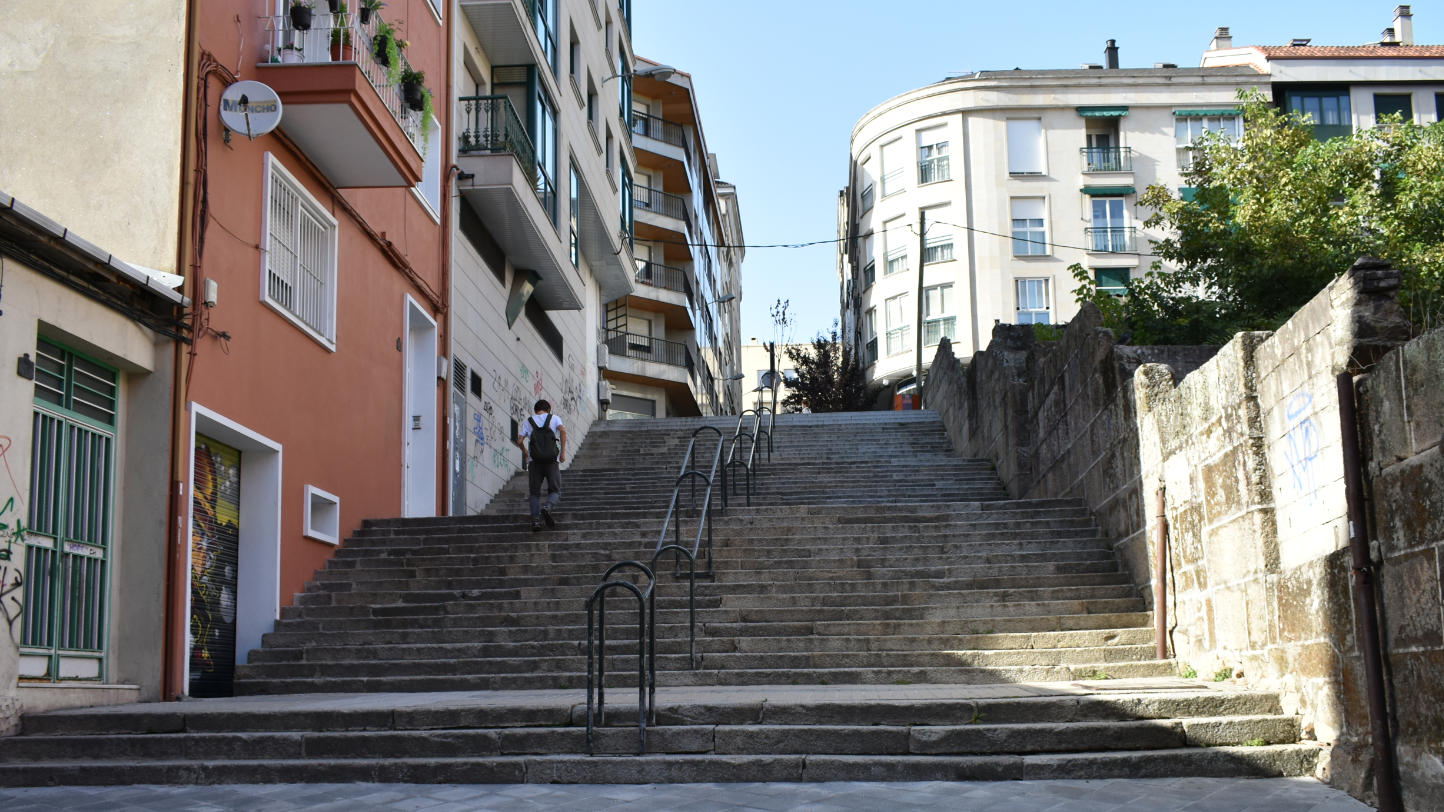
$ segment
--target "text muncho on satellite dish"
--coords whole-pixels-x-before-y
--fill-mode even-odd
[[[247,80],[234,83],[226,88],[221,97],[219,114],[223,124],[233,131],[244,133],[249,139],[269,133],[279,125],[282,114],[282,104],[278,94],[270,87],[261,82]]]

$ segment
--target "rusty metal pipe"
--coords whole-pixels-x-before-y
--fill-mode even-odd
[[[1359,445],[1354,379],[1350,372],[1342,372],[1336,378],[1340,411],[1341,435],[1349,541],[1352,563],[1353,595],[1358,643],[1364,664],[1369,722],[1374,758],[1374,772],[1379,812],[1396,812],[1403,809],[1399,788],[1385,692],[1373,563],[1370,556],[1366,513],[1364,504],[1362,467]]]
[[[1167,611],[1166,606],[1167,590],[1166,572],[1168,559],[1168,524],[1166,513],[1165,488],[1160,486],[1155,493],[1155,536],[1154,543],[1155,551],[1153,592],[1154,602],[1156,659],[1163,660],[1168,658],[1167,623]]]

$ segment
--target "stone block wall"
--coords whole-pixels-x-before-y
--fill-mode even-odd
[[[1395,749],[1405,804],[1410,810],[1444,807],[1444,447],[1444,330],[1435,330],[1386,355],[1358,385],[1366,474],[1369,482],[1372,536],[1379,569],[1378,589],[1394,720]]]

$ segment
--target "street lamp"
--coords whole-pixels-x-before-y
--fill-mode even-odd
[[[658,64],[627,72],[619,72],[606,77],[602,80],[602,84],[610,80],[624,76],[648,78],[653,78],[659,81],[665,81],[669,79],[676,73],[676,69],[671,66]]]

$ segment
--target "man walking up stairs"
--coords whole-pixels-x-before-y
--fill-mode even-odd
[[[681,460],[694,429],[710,423],[730,436],[736,419],[620,421],[594,426],[568,472],[568,496],[555,531],[535,536],[529,531],[524,478],[515,478],[480,517],[371,520],[342,546],[238,672],[234,699],[68,711],[26,717],[25,735],[0,742],[0,784],[265,781],[582,782],[806,781],[1309,775],[1319,752],[1273,695],[1178,676],[1179,664],[1155,659],[1150,613],[1083,506],[1070,500],[1009,500],[987,462],[957,459],[935,414],[921,412],[789,415],[778,418],[770,461],[763,455],[751,508],[739,494],[713,518],[713,579],[697,581],[695,669],[688,650],[688,584],[663,567],[657,580],[657,725],[647,730],[647,754],[636,754],[636,606],[610,610],[607,668],[610,705],[596,751],[620,757],[587,757],[585,601],[610,563],[652,557]]]

